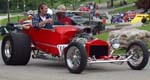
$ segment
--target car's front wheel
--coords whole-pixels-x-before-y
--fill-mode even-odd
[[[87,62],[87,58],[85,49],[82,44],[81,44],[77,42],[73,42],[68,46],[67,51],[65,55],[65,62],[68,69],[71,73],[81,74],[79,73],[83,72],[84,68],[85,69]]]
[[[147,49],[144,43],[140,41],[136,41],[132,43],[131,43],[128,48],[127,50],[128,54],[126,55],[130,56],[128,55],[132,55],[132,56],[127,62],[130,67],[135,70],[141,70],[147,65],[149,58],[148,50]]]

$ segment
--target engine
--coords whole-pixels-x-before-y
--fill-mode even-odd
[[[84,44],[89,40],[95,39],[92,37],[93,36],[85,32],[82,33],[76,34],[76,37],[71,41],[74,42],[78,42],[82,44]]]

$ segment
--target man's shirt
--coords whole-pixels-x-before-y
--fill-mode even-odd
[[[65,16],[61,17],[63,16],[57,16],[57,20],[63,24],[68,25],[72,25],[72,20],[69,18]]]
[[[39,16],[41,15],[37,14],[33,17],[32,22],[33,27],[38,28],[39,28],[39,23],[44,20]],[[44,25],[43,28],[47,28],[52,29],[52,27],[53,29],[52,24],[48,23]],[[47,14],[45,16],[46,20],[47,19],[51,18],[51,15]]]

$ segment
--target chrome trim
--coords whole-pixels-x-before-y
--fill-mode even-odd
[[[69,48],[66,55],[67,61],[66,62],[69,68],[74,69],[72,70],[76,70],[81,64],[81,55],[79,54],[81,54],[79,50],[76,46],[73,46]]]
[[[34,43],[39,44],[52,47],[56,47],[56,46],[44,43],[36,42]]]
[[[12,46],[10,42],[11,41],[6,41],[5,47],[4,50],[5,55],[7,58],[11,58],[12,54],[11,56],[12,49]]]
[[[120,60],[94,60],[90,59],[89,58],[88,63],[92,64],[93,63],[104,63],[117,62],[125,62],[129,60],[133,55],[130,55],[130,56],[124,59]]]
[[[59,52],[59,56],[62,57],[64,53],[64,49],[69,45],[67,44],[60,44],[62,45],[57,45],[57,48]]]

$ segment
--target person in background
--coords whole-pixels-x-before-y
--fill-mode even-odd
[[[80,4],[80,8],[79,9],[80,11],[84,11],[84,7],[83,4]]]
[[[85,6],[82,4],[80,4],[80,6],[79,10],[82,11],[89,12],[89,8]]]
[[[50,14],[47,14],[48,8],[47,4],[45,3],[41,3],[40,5],[39,3],[38,12],[34,17],[33,15],[32,22],[33,27],[38,28],[45,28],[52,29],[53,27],[52,28],[53,20]]]
[[[66,16],[65,10],[66,12],[67,10],[67,9],[64,5],[60,5],[57,7],[58,11],[56,14],[57,18],[56,18],[58,22],[62,23],[64,25],[76,25],[76,24],[73,20]]]

